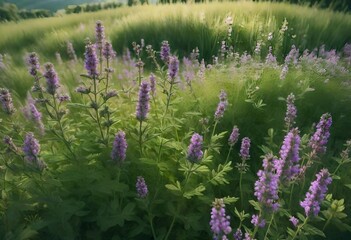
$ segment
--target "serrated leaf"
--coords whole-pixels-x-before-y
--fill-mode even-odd
[[[224,197],[223,200],[224,204],[231,204],[237,202],[239,198],[235,197],[231,197],[227,196],[229,197]]]
[[[190,191],[185,192],[183,195],[185,198],[189,199],[193,197],[194,196],[199,196],[203,195],[203,193],[201,193],[207,189],[202,185],[201,185],[196,188]]]

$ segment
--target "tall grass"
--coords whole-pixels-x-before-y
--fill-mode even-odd
[[[93,13],[83,13],[78,15],[60,16],[47,19],[40,19],[28,20],[17,23],[0,24],[0,32],[5,33],[0,36],[0,53],[10,53],[19,64],[24,52],[36,50],[49,58],[57,51],[65,53],[65,41],[72,41],[77,50],[78,55],[83,53],[84,43],[81,38],[93,37],[91,29],[87,30],[84,26],[93,24],[96,20],[100,19],[107,25],[112,26],[107,32],[116,49],[120,52],[124,47],[129,47],[131,42],[144,38],[147,42],[157,48],[162,40],[168,39],[172,48],[178,49],[180,54],[188,52],[195,47],[199,47],[201,56],[208,60],[218,52],[219,42],[225,34],[224,19],[228,16],[232,16],[234,20],[233,31],[233,42],[236,50],[252,52],[257,40],[266,40],[267,35],[270,31],[276,36],[285,18],[289,23],[282,50],[282,54],[286,54],[293,43],[301,49],[307,48],[312,49],[323,44],[328,48],[341,49],[346,42],[351,41],[351,31],[344,31],[351,28],[351,15],[343,13],[337,13],[327,10],[321,10],[282,3],[272,3],[264,2],[256,3],[243,1],[231,3],[185,4],[127,7]]]

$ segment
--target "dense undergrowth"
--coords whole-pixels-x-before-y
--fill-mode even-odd
[[[258,35],[263,39],[252,39],[248,48],[238,46],[235,17],[214,18],[221,29],[215,51],[208,61],[203,60],[202,47],[179,48],[175,40],[164,38],[152,46],[158,39],[144,39],[131,43],[131,48],[116,56],[105,36],[101,22],[96,23],[95,36],[90,35],[90,42],[76,32],[73,39],[85,45],[84,55],[70,46],[67,56],[62,58],[73,35],[62,37],[62,47],[43,42],[35,48],[38,53],[25,54],[27,69],[19,65],[7,55],[1,60],[0,97],[2,106],[0,134],[3,141],[1,148],[0,183],[1,187],[0,212],[1,219],[0,234],[6,239],[198,239],[243,239],[239,233],[249,239],[347,239],[350,230],[350,145],[349,120],[351,116],[350,103],[350,44],[337,46],[342,51],[328,50],[318,42],[308,41],[305,46],[315,44],[309,51],[299,45],[292,45],[300,36],[288,35],[291,23],[281,22],[266,34]],[[107,20],[106,36],[114,35],[113,26]],[[212,13],[215,17],[216,8],[208,8]],[[27,51],[34,46],[29,43]],[[124,31],[133,29],[133,24]]]

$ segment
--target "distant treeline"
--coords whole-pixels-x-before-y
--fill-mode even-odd
[[[3,3],[1,4],[0,5],[0,21],[16,21],[21,19],[36,18],[41,18],[48,17],[52,16],[52,13],[48,10],[43,9],[33,10],[18,9],[16,5],[14,4],[7,3]]]
[[[80,5],[75,5],[67,6],[65,9],[66,14],[78,13],[85,12],[94,12],[106,9],[114,9],[122,6],[123,5],[122,3],[110,2],[108,3],[104,3]]]

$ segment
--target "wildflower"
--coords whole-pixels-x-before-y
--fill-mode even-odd
[[[225,235],[229,234],[232,230],[230,226],[230,216],[227,216],[225,210],[225,205],[223,201],[223,199],[215,199],[211,212],[211,220],[210,222],[211,230],[213,233],[214,238],[216,238],[222,235]]]
[[[291,49],[287,56],[285,58],[285,65],[288,65],[292,63],[295,65],[297,64],[299,55],[299,49],[296,48],[295,45],[292,45]]]
[[[147,117],[148,111],[149,113],[150,103],[149,105],[150,98],[149,94],[150,90],[150,84],[147,82],[145,81],[141,83],[139,91],[139,98],[136,109],[136,118],[140,121],[144,121]]]
[[[32,132],[28,132],[30,133],[27,133],[24,141],[24,144],[22,148],[24,155],[24,159],[30,164],[34,165],[40,169],[42,169],[45,167],[45,163],[43,162],[39,159],[40,145],[37,139],[34,138],[34,134]]]
[[[38,110],[35,105],[35,102],[30,95],[28,97],[27,104],[23,111],[26,118],[35,122],[41,133],[42,134],[44,134],[44,126],[42,120],[42,116],[40,112]]]
[[[326,113],[321,116],[319,123],[317,124],[315,133],[314,133],[309,142],[309,146],[311,147],[312,151],[312,155],[318,154],[318,153],[322,154],[325,153],[326,149],[326,145],[328,141],[330,134],[330,128],[332,124],[332,118],[330,114]]]
[[[152,96],[155,96],[156,92],[156,78],[154,74],[152,73],[151,73],[149,78],[150,82],[150,88]]]
[[[295,122],[295,119],[297,114],[297,110],[295,104],[294,106],[295,97],[293,93],[292,93],[286,98],[287,106],[286,115],[284,121],[285,119],[285,123],[288,129],[290,129],[290,127],[292,127]]]
[[[169,61],[170,53],[170,47],[168,41],[163,41],[161,47],[160,56],[161,60],[165,62],[166,63],[170,62]]]
[[[197,71],[197,76],[201,82],[205,81],[205,77],[206,67],[204,59],[202,59],[200,65],[198,72]]]
[[[250,234],[246,232],[245,235],[245,236],[244,240],[257,240],[255,239],[251,238]]]
[[[296,217],[292,216],[289,218],[289,221],[295,226],[293,227],[297,227],[297,226],[299,222],[299,221]]]
[[[49,94],[54,95],[59,87],[59,79],[57,74],[52,63],[46,63],[45,66],[45,70],[44,76],[46,79],[47,88],[46,89]]]
[[[244,160],[248,160],[250,157],[249,152],[250,146],[250,142],[251,142],[249,138],[247,137],[243,138],[242,140],[240,152],[240,157]]]
[[[241,229],[237,229],[237,230],[233,235],[234,240],[242,240],[243,235]]]
[[[100,20],[96,22],[96,26],[95,31],[96,42],[100,51],[102,48],[103,43],[105,39],[104,26],[103,26],[101,21]]]
[[[104,44],[102,51],[102,53],[106,60],[109,60],[115,57],[116,55],[115,51],[113,50],[112,45],[110,42],[106,41]]]
[[[266,64],[276,64],[277,62],[276,58],[272,53],[272,48],[273,47],[269,46],[269,51],[266,57]]]
[[[75,91],[82,94],[86,94],[90,93],[90,89],[85,87],[86,86],[80,86],[76,88]]]
[[[273,155],[269,154],[264,158],[263,163],[263,170],[259,170],[257,174],[259,178],[255,183],[255,192],[254,194],[257,198],[260,203],[264,208],[264,210],[272,211],[274,212],[278,210],[279,206],[278,199],[279,175],[276,174],[274,170],[274,159]]]
[[[197,133],[194,133],[191,138],[189,148],[188,146],[188,151],[187,158],[190,162],[195,163],[197,163],[202,159],[203,155],[202,147],[203,137]]]
[[[270,32],[268,34],[267,40],[268,38],[268,41],[271,41],[273,38],[273,34],[274,33]]]
[[[11,137],[7,136],[4,136],[3,141],[5,145],[7,145],[8,150],[15,151],[13,152],[18,152],[18,148],[17,147],[14,143]]]
[[[304,208],[306,216],[310,216],[312,212],[315,216],[317,216],[320,210],[320,205],[324,198],[326,194],[327,190],[327,186],[332,183],[332,177],[331,179],[330,174],[327,169],[323,169],[317,174],[316,175],[317,179],[311,183],[309,190],[306,194],[306,198],[302,201],[300,202],[300,206]]]
[[[74,61],[77,61],[77,57],[72,43],[71,42],[67,42],[67,53],[70,59]]]
[[[239,130],[237,126],[234,126],[231,134],[228,140],[228,142],[229,146],[233,147],[236,143],[238,141],[239,135],[240,135]]]
[[[179,61],[177,57],[175,56],[169,56],[169,57],[168,74],[171,79],[174,80],[178,73],[179,67]]]
[[[107,100],[118,95],[117,91],[115,90],[110,90],[106,93],[105,98],[105,100]]]
[[[27,58],[27,63],[29,67],[29,72],[33,77],[37,77],[37,75],[40,69],[39,59],[37,54],[34,52],[33,52],[29,54]]]
[[[112,160],[116,161],[116,162],[120,163],[124,161],[126,157],[126,152],[127,146],[128,146],[126,141],[125,134],[123,131],[119,131],[115,136],[115,140],[114,141],[112,150],[111,155]]]
[[[71,99],[69,95],[67,94],[61,94],[57,97],[60,103],[70,101]]]
[[[266,223],[264,219],[260,219],[258,215],[252,215],[252,218],[251,223],[255,226],[257,226],[261,228],[265,228],[264,227]],[[246,237],[246,234],[245,235]]]
[[[280,79],[283,80],[285,79],[289,69],[288,67],[289,66],[285,64],[282,69],[280,76]]]
[[[215,119],[216,121],[220,120],[223,116],[227,106],[228,105],[227,96],[226,92],[223,90],[221,90],[221,92],[219,96],[220,102],[218,104],[217,109],[215,113]]]
[[[88,43],[85,48],[85,68],[87,71],[89,76],[92,77],[96,77],[98,74],[97,65],[98,67],[98,59],[96,53],[95,45],[91,44],[93,43]]]
[[[136,186],[136,190],[139,198],[144,198],[146,197],[148,193],[148,189],[145,181],[143,177],[142,176],[138,176],[137,179]]]
[[[295,129],[293,129],[286,135],[284,139],[283,144],[280,150],[280,159],[275,161],[275,166],[277,173],[277,174],[284,182],[292,180],[300,172],[299,165],[298,163],[300,159],[299,154],[299,148],[301,140],[300,141],[299,131],[296,127]]]
[[[10,115],[14,113],[15,111],[15,109],[13,105],[13,101],[10,93],[8,89],[4,88],[0,88],[0,101],[3,109],[6,113]]]

